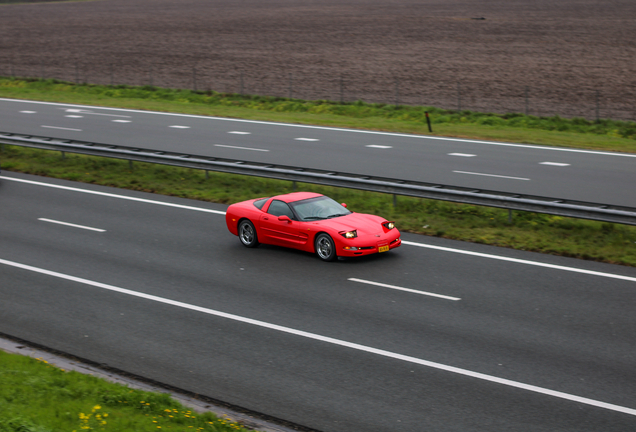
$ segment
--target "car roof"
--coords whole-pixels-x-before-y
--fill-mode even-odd
[[[298,201],[306,199],[324,196],[321,194],[310,192],[295,192],[287,194],[279,195],[272,198],[283,201],[287,203]]]

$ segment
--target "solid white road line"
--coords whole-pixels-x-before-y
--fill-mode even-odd
[[[98,107],[50,102],[35,101],[0,98],[0,101],[36,104],[62,106],[72,106],[86,109],[88,108],[124,112],[180,117],[195,118],[221,121],[269,125],[276,126],[344,132],[366,134],[412,138],[419,139],[463,142],[477,144],[525,148],[541,150],[593,154],[608,156],[636,158],[636,153],[630,153],[608,152],[589,150],[543,146],[509,143],[474,140],[433,136],[427,135],[419,135],[352,129],[284,123],[242,119],[216,117],[197,115],[148,111],[107,107]]]
[[[437,246],[403,240],[401,244],[411,246],[438,250],[486,258],[512,262],[578,273],[636,282],[636,277],[625,276],[616,274],[594,271],[571,267],[556,265],[533,261],[501,256],[445,247]],[[65,190],[102,196],[165,206],[224,215],[227,212],[190,206],[176,204],[153,200],[132,197],[116,194],[95,191],[29,180],[0,176],[0,179]]]
[[[570,166],[570,164],[568,163],[547,162],[541,162],[540,164],[542,165],[557,166],[563,167],[566,166]]]
[[[0,179],[18,182],[59,189],[95,195],[140,202],[177,208],[204,212],[225,215],[225,211],[214,210],[190,206],[176,204],[154,200],[132,197],[116,194],[102,192],[65,186],[33,181],[2,176],[0,176]]]
[[[253,151],[268,152],[271,150],[266,149],[252,148],[235,146],[227,145],[215,144],[216,147],[230,148],[244,150]]]
[[[447,365],[350,342],[249,318],[223,312],[131,290],[51,271],[6,260],[0,259],[0,263],[9,266],[99,288],[110,291],[169,305],[256,326],[302,337],[377,355],[452,373],[482,380],[579,403],[636,416],[636,409],[629,408],[549,389]]]
[[[45,218],[38,218],[38,220],[56,224],[58,224],[88,230],[99,232],[106,232],[106,230],[102,229],[94,228],[65,222],[53,220]]]
[[[391,285],[376,282],[354,278],[348,278],[349,281],[357,282],[372,285],[403,291],[424,295],[429,296],[436,297],[449,300],[458,301],[462,299],[460,298],[454,297],[438,294],[422,291]]]
[[[451,156],[466,157],[476,157],[476,155],[475,154],[457,153],[450,153],[447,155]]]
[[[402,240],[402,244],[418,247],[438,250],[474,256],[511,262],[561,270],[591,275],[636,282],[636,277],[626,276],[615,274],[588,270],[539,262],[520,259],[502,256],[469,251],[438,246],[430,245]]]
[[[80,132],[83,130],[79,129],[69,128],[53,126],[41,125],[42,128],[48,128],[55,129],[72,131],[76,131]]]
[[[469,172],[459,171],[452,171],[455,173],[465,174],[483,176],[511,179],[528,181],[531,179],[525,178],[514,177],[508,176],[499,175],[480,173]]]

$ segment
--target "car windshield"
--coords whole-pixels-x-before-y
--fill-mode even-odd
[[[350,214],[351,212],[331,198],[324,196],[288,203],[294,210],[300,221],[321,220]]]

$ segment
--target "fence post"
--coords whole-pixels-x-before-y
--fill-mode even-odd
[[[289,99],[292,99],[293,92],[292,91],[292,83],[293,85],[292,78],[292,74],[290,71],[289,76]]]

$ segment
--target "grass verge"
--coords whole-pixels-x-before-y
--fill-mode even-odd
[[[399,230],[446,238],[618,264],[636,266],[636,227],[524,212],[514,212],[512,222],[508,222],[508,210],[399,196],[394,207],[392,195],[299,183],[297,189],[327,194],[340,202],[346,202],[352,211],[377,214],[397,222]],[[0,155],[3,168],[14,171],[109,186],[228,204],[252,198],[292,192],[294,186],[291,182],[228,174],[210,172],[207,179],[204,171],[135,162],[131,171],[128,161],[68,154],[63,159],[60,153],[5,145]]]
[[[0,351],[0,432],[11,432],[83,431],[88,430],[145,432],[167,430],[175,431],[224,432],[248,431],[238,423],[207,413],[198,414],[193,412],[165,394],[136,390],[95,377],[54,367],[43,360]]]

